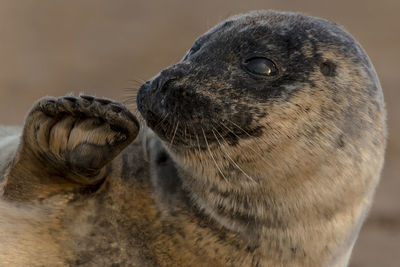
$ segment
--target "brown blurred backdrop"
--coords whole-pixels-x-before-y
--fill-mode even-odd
[[[122,101],[142,82],[153,76],[165,67],[179,60],[195,39],[210,27],[231,15],[257,9],[272,9],[304,12],[311,15],[327,18],[342,25],[354,35],[364,47],[375,65],[384,90],[388,110],[389,138],[383,175],[372,210],[355,247],[350,267],[375,266],[400,267],[400,115],[399,75],[400,53],[400,0],[322,1],[269,0],[257,1],[220,1],[206,0],[200,1],[176,0],[130,1],[116,0],[112,1],[100,0],[71,1],[51,0],[0,0],[0,124],[22,124],[24,116],[35,100],[46,95],[60,96],[72,92],[82,92],[109,97]]]

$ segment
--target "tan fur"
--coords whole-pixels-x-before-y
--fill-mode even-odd
[[[53,199],[52,205],[26,205],[22,206],[0,201],[0,227],[1,231],[0,244],[0,260],[2,266],[65,266],[64,257],[68,256],[69,252],[60,243],[64,244],[66,238],[65,234],[59,226],[59,220],[56,216],[60,213],[57,209],[64,206],[57,203],[58,199]]]

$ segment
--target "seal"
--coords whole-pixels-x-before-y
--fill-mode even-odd
[[[140,87],[137,97],[137,106],[143,118],[140,133],[138,120],[122,105],[111,100],[85,96],[77,97],[45,98],[36,103],[27,116],[21,137],[13,129],[2,135],[2,145],[7,153],[2,159],[4,172],[0,210],[0,261],[9,265],[136,266],[346,266],[353,246],[372,200],[382,167],[386,135],[384,99],[377,75],[365,52],[354,38],[340,27],[325,20],[294,13],[267,11],[258,11],[229,18],[200,37],[180,62],[167,68]]]

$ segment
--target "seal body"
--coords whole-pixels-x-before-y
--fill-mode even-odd
[[[294,13],[259,11],[233,17],[216,26],[199,38],[181,61],[163,71],[140,88],[137,98],[137,106],[144,119],[141,132],[134,116],[121,105],[112,101],[85,96],[80,97],[46,98],[35,104],[28,116],[21,137],[7,137],[7,155],[3,157],[3,200],[0,205],[0,229],[3,233],[0,248],[0,261],[13,265],[48,265],[199,266],[346,266],[353,246],[372,199],[382,166],[386,135],[385,110],[381,87],[372,64],[359,44],[342,28],[325,20]]]

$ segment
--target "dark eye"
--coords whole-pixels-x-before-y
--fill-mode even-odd
[[[260,75],[267,76],[269,77],[278,75],[278,69],[274,62],[266,58],[260,57],[254,57],[247,60],[243,63],[244,68],[249,72],[256,75]]]

